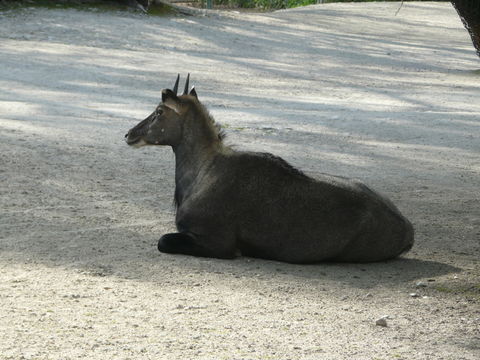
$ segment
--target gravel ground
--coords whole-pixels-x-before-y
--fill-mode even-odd
[[[480,64],[465,30],[450,3],[406,3],[396,17],[397,3],[329,4],[263,14],[215,13],[209,16],[148,17],[137,13],[34,9],[0,11],[0,329],[0,359],[472,359],[480,359],[480,81]],[[122,139],[126,131],[155,108],[162,88],[172,86],[177,73],[190,72],[200,98],[228,133],[228,142],[240,149],[271,151],[310,174],[325,172],[358,178],[392,199],[416,227],[416,245],[402,259],[376,264],[323,264],[303,266],[246,258],[229,261],[157,253],[156,243],[161,234],[173,230],[173,154],[169,148],[128,148]],[[375,322],[386,315],[386,327]]]

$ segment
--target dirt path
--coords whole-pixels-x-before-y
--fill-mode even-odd
[[[398,3],[332,4],[266,14],[229,14],[209,17],[148,17],[130,13],[30,9],[0,14],[0,359],[480,359],[480,72],[480,63],[455,11],[448,3],[406,3],[395,18]],[[155,107],[163,87],[171,87],[177,72],[191,72],[197,91],[238,148],[275,152],[309,173],[326,172],[359,178],[390,197],[416,226],[417,241],[413,250],[404,258],[386,263],[298,266],[246,258],[228,261],[159,254],[155,243],[162,233],[173,230],[173,156],[170,148],[133,150],[123,143],[124,132]],[[375,326],[375,320],[388,314],[387,327]]]

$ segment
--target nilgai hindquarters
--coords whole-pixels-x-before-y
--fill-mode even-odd
[[[314,179],[298,170],[279,157],[266,153],[236,151],[222,143],[223,134],[219,126],[198,99],[195,89],[188,90],[188,77],[183,95],[177,96],[178,76],[173,91],[169,89],[162,90],[162,101],[153,113],[128,132],[125,139],[129,145],[137,147],[148,145],[170,145],[174,150],[176,163],[175,178],[176,225],[179,232],[162,235],[157,248],[162,252],[221,258],[234,258],[240,251],[242,255],[295,263],[310,263],[328,260],[333,261],[364,262],[379,261],[396,257],[412,247],[414,240],[413,226],[391,202],[358,181],[325,174]]]

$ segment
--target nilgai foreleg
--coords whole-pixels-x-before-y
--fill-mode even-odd
[[[204,257],[212,257],[224,259],[231,259],[235,257],[235,248],[232,246],[224,247],[226,246],[218,246],[218,242],[205,237],[195,235],[188,233],[170,233],[162,236],[158,243],[158,250],[165,253],[180,254]],[[223,243],[222,239],[218,239]]]

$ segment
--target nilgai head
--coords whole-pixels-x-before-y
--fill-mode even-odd
[[[128,131],[125,137],[127,144],[131,146],[138,147],[149,145],[169,145],[174,147],[181,142],[183,135],[184,115],[192,101],[197,101],[197,95],[193,87],[189,92],[189,75],[188,73],[183,94],[179,96],[177,95],[179,80],[180,76],[178,74],[173,90],[167,89],[162,90],[162,101],[152,114]]]

